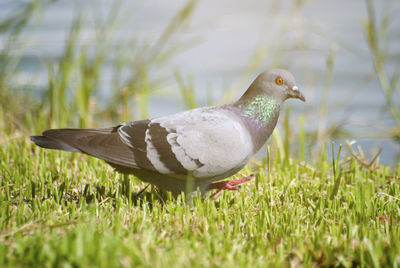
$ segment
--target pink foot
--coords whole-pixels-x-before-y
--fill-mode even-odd
[[[239,190],[240,188],[240,186],[236,186],[241,184],[254,178],[254,175],[250,175],[250,176],[242,178],[237,180],[223,181],[210,184],[207,188],[207,190],[217,189],[217,191],[210,197],[213,199],[217,198],[223,190]]]

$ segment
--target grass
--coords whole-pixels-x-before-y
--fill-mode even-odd
[[[22,34],[33,17],[35,21],[47,6],[56,1],[34,1],[23,3],[20,9],[0,23],[0,33],[7,37],[0,57],[0,267],[121,267],[256,266],[345,266],[400,267],[400,162],[391,167],[379,164],[379,152],[371,158],[359,147],[355,150],[351,141],[345,147],[330,145],[329,141],[337,128],[325,120],[330,111],[327,100],[333,79],[336,47],[327,57],[323,96],[315,114],[319,122],[318,129],[312,133],[306,133],[307,121],[316,119],[305,115],[291,115],[289,108],[282,112],[280,123],[283,127],[275,131],[262,160],[253,159],[236,177],[256,174],[256,179],[237,192],[224,192],[217,200],[195,199],[193,207],[186,205],[184,196],[173,197],[143,183],[131,176],[120,175],[102,161],[84,155],[40,149],[29,141],[28,136],[50,127],[91,127],[100,122],[105,125],[147,117],[149,113],[149,100],[161,92],[167,83],[161,67],[181,51],[192,44],[192,40],[177,42],[175,34],[185,28],[197,1],[188,1],[171,20],[159,37],[145,41],[133,37],[115,45],[97,40],[109,40],[121,16],[119,2],[115,2],[105,19],[97,22],[95,43],[82,44],[80,38],[87,13],[76,16],[59,59],[42,62],[48,73],[48,85],[40,90],[39,98],[31,98],[26,89],[14,85],[23,48],[13,49],[16,43],[25,43]],[[366,41],[371,52],[374,71],[387,101],[385,111],[394,118],[393,139],[398,137],[398,108],[392,98],[398,94],[398,74],[385,73],[387,50],[382,41],[388,38],[386,28],[390,18],[375,19],[373,1],[366,1],[369,19],[365,24]],[[243,74],[222,99],[229,102],[250,75],[273,53],[272,64],[284,66],[283,50],[272,52],[271,46],[259,46]],[[196,108],[194,77],[175,69],[172,73],[186,108]],[[99,87],[102,70],[106,65],[112,69],[111,96],[100,106]],[[289,14],[300,14],[303,1],[294,1]],[[285,19],[280,29],[289,32],[290,22]],[[303,50],[300,39],[298,49]],[[209,104],[215,102],[209,97]]]
[[[394,139],[400,141],[400,111],[398,105],[395,100],[400,94],[400,85],[399,81],[400,73],[400,65],[396,64],[395,70],[391,76],[386,72],[385,67],[387,65],[389,49],[389,42],[388,27],[392,20],[390,13],[386,12],[381,20],[382,21],[377,21],[375,12],[374,3],[372,0],[366,0],[366,4],[368,13],[368,20],[364,22],[364,34],[373,59],[374,70],[378,79],[382,91],[385,97],[386,101],[383,111],[389,113],[395,122],[395,126],[389,131]]]
[[[146,185],[133,177],[127,180],[101,161],[87,156],[55,151],[46,151],[34,146],[25,138],[8,141],[0,149],[0,189],[0,266],[83,267],[91,266],[106,267],[123,267],[140,265],[146,267],[231,266],[313,266],[378,266],[400,267],[400,163],[396,169],[376,164],[369,168],[364,167],[353,156],[342,159],[336,154],[333,163],[325,162],[317,168],[295,160],[286,160],[278,154],[276,158],[269,157],[261,162],[254,161],[237,176],[257,173],[255,181],[247,184],[238,192],[225,192],[216,200],[194,200],[194,208],[182,202],[183,197],[174,198],[167,194],[163,196],[155,189],[147,189],[139,196],[135,195]]]

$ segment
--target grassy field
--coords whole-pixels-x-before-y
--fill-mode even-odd
[[[216,199],[195,199],[192,206],[186,205],[184,196],[175,197],[151,187],[131,176],[120,175],[102,161],[84,155],[40,149],[29,141],[29,136],[53,127],[96,127],[145,118],[149,115],[149,100],[154,97],[173,96],[188,108],[197,107],[193,78],[181,70],[169,70],[170,77],[175,76],[174,95],[164,88],[171,88],[171,82],[166,83],[165,64],[183,49],[190,46],[193,40],[177,41],[174,35],[184,28],[195,7],[195,1],[188,1],[158,36],[145,42],[136,37],[115,46],[99,40],[111,40],[112,30],[118,21],[118,0],[103,21],[99,23],[95,42],[87,44],[80,40],[85,17],[78,14],[72,24],[61,54],[56,59],[40,59],[37,67],[47,70],[48,84],[40,89],[18,84],[18,72],[23,50],[18,44],[25,44],[24,34],[31,20],[37,21],[47,6],[57,1],[25,1],[16,13],[0,20],[0,32],[3,38],[0,53],[0,267],[236,267],[240,266],[257,267],[301,266],[312,267],[345,266],[400,267],[400,162],[390,167],[380,164],[378,156],[353,150],[350,143],[345,147],[337,145],[329,151],[330,141],[342,129],[327,122],[329,92],[334,73],[335,51],[328,55],[325,75],[320,102],[310,114],[318,114],[318,129],[306,132],[307,115],[282,111],[278,129],[271,139],[262,159],[255,159],[235,177],[256,174],[256,179],[244,185],[240,191],[225,192]],[[400,126],[400,111],[392,97],[399,92],[399,77],[395,72],[392,76],[384,70],[387,64],[386,29],[390,18],[378,22],[374,15],[373,1],[367,0],[368,16],[364,33],[371,55],[372,76],[379,82],[378,94],[383,94],[387,100],[382,110],[393,118],[394,125],[387,131],[394,142],[399,140]],[[278,65],[287,66],[288,62],[281,62],[281,50],[265,53],[255,52],[243,74],[222,99],[231,99],[248,75],[255,76],[255,70],[269,57]],[[112,83],[109,87],[110,99],[102,104],[99,95],[102,71],[106,66],[112,69]],[[293,12],[299,15],[302,1],[293,1]],[[209,99],[210,105],[220,100]],[[282,30],[287,29],[288,24],[282,24]]]
[[[400,163],[395,171],[381,165],[367,168],[352,157],[331,163],[325,161],[315,166],[279,157],[261,162],[254,161],[239,174],[257,173],[256,179],[246,185],[238,192],[225,192],[216,200],[194,200],[194,207],[182,203],[182,197],[175,198],[149,187],[140,196],[136,194],[146,186],[136,179],[117,174],[103,162],[83,155],[44,150],[33,146],[27,138],[9,139],[0,149],[0,220],[0,266],[10,267],[21,266],[54,267],[126,267],[139,265],[144,267],[235,266],[312,266],[371,266],[400,267]]]

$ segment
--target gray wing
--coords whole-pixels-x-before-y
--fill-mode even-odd
[[[193,173],[195,177],[214,177],[228,172],[232,170],[237,170],[243,167],[248,161],[253,154],[253,147],[252,140],[248,131],[243,124],[240,119],[233,114],[226,110],[211,108],[200,108],[156,119],[150,121],[145,132],[144,143],[142,138],[139,145],[134,128],[135,122],[129,123],[122,126],[118,129],[123,142],[133,149],[142,151],[141,157],[150,162],[155,171],[164,174],[187,174],[189,171]],[[135,161],[138,161],[135,154]]]
[[[252,140],[248,131],[237,117],[226,110],[214,108],[200,108],[157,119],[137,121],[124,124],[111,128],[85,129],[54,129],[43,132],[42,136],[32,136],[31,138],[37,145],[47,148],[85,153],[104,160],[121,171],[127,172],[131,169],[143,169],[149,171],[155,171],[162,174],[172,174],[185,175],[192,172],[195,177],[212,177],[238,170],[245,165],[253,154],[253,147]]]

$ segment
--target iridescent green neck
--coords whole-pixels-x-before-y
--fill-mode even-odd
[[[269,96],[263,95],[257,95],[253,97],[238,105],[243,110],[244,114],[254,119],[259,123],[265,124],[269,122],[274,119],[279,112],[280,108],[280,102],[274,99]]]

